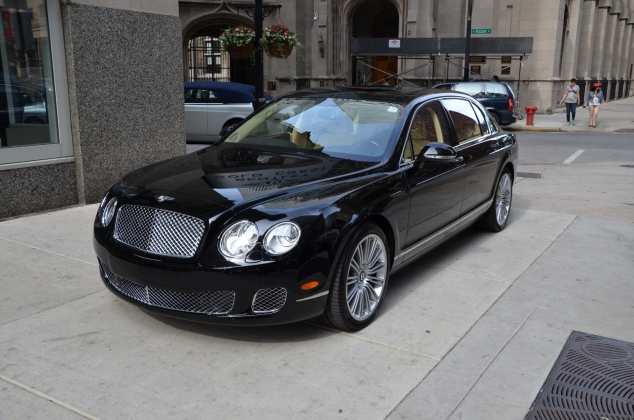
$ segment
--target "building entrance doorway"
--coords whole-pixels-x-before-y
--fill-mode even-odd
[[[389,0],[369,0],[360,4],[353,15],[352,28],[352,36],[355,38],[398,38],[399,16],[396,6]],[[365,77],[371,79],[369,84],[384,85],[397,85],[397,78],[389,76],[396,74],[398,70],[398,57],[394,56],[372,56],[371,63],[372,68]]]
[[[211,26],[196,32],[190,39],[187,44],[187,81],[210,81],[235,82],[253,85],[254,81],[251,59],[234,59],[225,51],[220,42],[219,37],[225,27]]]

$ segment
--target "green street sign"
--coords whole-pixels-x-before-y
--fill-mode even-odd
[[[472,29],[472,35],[493,34],[492,33],[492,29]]]

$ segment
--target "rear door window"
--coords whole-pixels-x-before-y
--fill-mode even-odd
[[[487,97],[490,98],[505,98],[509,95],[504,84],[500,83],[486,83]]]
[[[458,142],[462,143],[478,137],[482,136],[482,130],[476,114],[468,100],[456,99],[443,99],[442,102],[450,115],[454,125]]]
[[[482,89],[482,83],[459,83],[455,85],[454,90],[465,93],[477,99],[484,97],[484,93]]]

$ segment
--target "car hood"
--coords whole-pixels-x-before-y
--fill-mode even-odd
[[[353,161],[334,157],[318,153],[286,152],[274,151],[253,147],[237,146],[223,143],[217,146],[211,146],[200,151],[149,166],[133,172],[123,179],[123,186],[137,194],[152,193],[156,196],[163,195],[177,200],[206,201],[225,208],[233,208],[250,205],[284,196],[306,189],[312,189],[330,183],[376,171],[378,163]]]

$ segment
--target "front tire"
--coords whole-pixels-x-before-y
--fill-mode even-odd
[[[511,174],[508,169],[504,169],[498,181],[494,195],[494,199],[492,205],[480,219],[478,225],[481,229],[493,232],[498,232],[503,230],[506,226],[511,209],[512,199],[512,192],[513,184]]]
[[[384,299],[389,277],[389,261],[390,255],[385,234],[375,223],[365,223],[356,231],[346,245],[338,262],[333,278],[330,295],[323,317],[326,322],[335,328],[347,331],[355,331],[365,328],[373,321]]]

